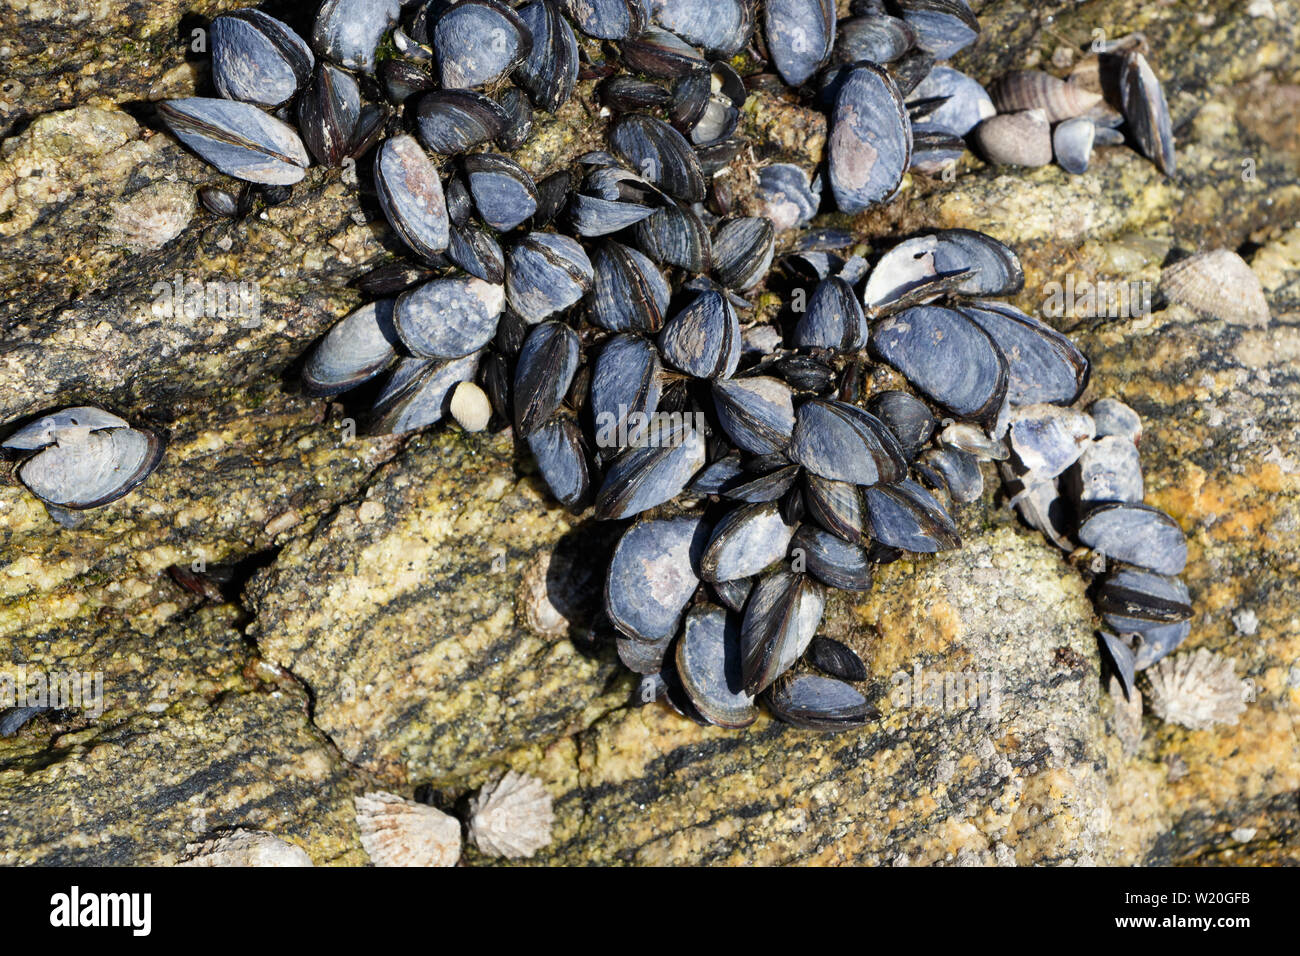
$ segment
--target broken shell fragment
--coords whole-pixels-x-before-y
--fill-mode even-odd
[[[186,845],[184,859],[177,865],[185,867],[306,867],[314,865],[306,852],[299,847],[265,831],[244,829],[240,828],[200,843]]]

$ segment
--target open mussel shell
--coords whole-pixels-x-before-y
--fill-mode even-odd
[[[790,542],[790,554],[796,570],[805,570],[827,585],[844,590],[864,592],[871,589],[872,573],[868,552],[863,548],[849,542],[830,532],[811,524],[802,524]]]
[[[820,203],[820,180],[814,185],[810,180],[807,172],[797,165],[786,163],[776,163],[763,167],[759,172],[759,179],[754,196],[760,203],[763,214],[778,232],[798,228],[806,224],[817,213]]]
[[[806,474],[803,497],[809,516],[823,528],[850,542],[865,546],[870,543],[869,524],[863,488],[852,483],[829,480],[812,474]]]
[[[1086,387],[1090,369],[1088,360],[1069,338],[1037,319],[1003,302],[976,301],[961,307],[961,311],[984,330],[1008,359],[1007,399],[1017,405],[1045,402],[1064,405],[1073,403]]]
[[[317,15],[311,38],[312,46],[320,56],[346,68],[372,72],[376,64],[376,51],[383,36],[396,24],[401,12],[401,0],[324,0]]]
[[[1143,503],[1145,489],[1139,452],[1131,440],[1121,435],[1107,435],[1094,439],[1083,451],[1077,463],[1065,476],[1077,501],[1088,506],[1103,502]]]
[[[939,502],[919,485],[909,479],[890,485],[876,485],[865,489],[864,495],[871,531],[875,540],[887,546],[914,553],[931,553],[960,547],[960,537],[953,522]]]
[[[460,382],[472,380],[477,373],[483,352],[476,352],[461,358],[448,361],[410,357],[399,360],[373,407],[375,419],[372,429],[375,433],[399,434],[420,429],[441,420],[448,409],[450,395]]]
[[[587,237],[608,235],[640,222],[652,214],[656,205],[660,205],[664,200],[658,190],[641,177],[615,166],[601,166],[587,174],[581,191],[574,194],[570,202],[570,217],[578,234]]]
[[[999,467],[1007,493],[1011,498],[1011,502],[1025,523],[1039,531],[1050,541],[1066,553],[1074,552],[1074,545],[1069,537],[1073,528],[1073,514],[1064,497],[1059,493],[1058,482],[1054,479],[1041,479],[1029,473],[1018,472],[1009,462],[1003,462]]]
[[[581,348],[577,333],[564,323],[552,321],[537,325],[530,332],[519,355],[514,380],[514,418],[519,434],[527,436],[558,411],[579,366]]]
[[[534,0],[518,9],[519,17],[531,32],[533,41],[531,51],[515,72],[516,80],[528,93],[537,107],[554,114],[572,95],[578,77],[579,59],[577,41],[572,28],[560,13],[556,0]]]
[[[664,28],[687,42],[722,56],[730,57],[742,49],[754,30],[754,4],[749,0],[650,0],[650,11],[655,21]]]
[[[912,144],[911,124],[900,91],[890,76],[880,67],[866,63],[851,68],[841,82],[831,115],[828,142],[829,179],[836,202],[841,211],[849,213],[860,212],[889,198],[898,188],[911,162]]]
[[[731,580],[753,576],[784,557],[795,529],[785,521],[776,501],[739,506],[727,513],[716,525],[700,563],[701,578],[710,582]]]
[[[504,254],[493,232],[473,219],[459,225],[452,225],[449,229],[449,240],[446,255],[448,260],[469,274],[489,282],[499,284],[505,281],[505,261]]]
[[[662,392],[662,369],[657,350],[648,340],[634,334],[620,334],[607,339],[595,362],[591,379],[589,407],[596,426],[596,444],[601,450],[625,446],[620,436],[626,435],[628,445],[645,439],[650,415],[656,411]]]
[[[971,273],[955,286],[953,291],[961,295],[982,296],[1014,295],[1024,288],[1024,273],[1018,257],[1012,249],[993,237],[981,232],[965,229],[946,229],[935,233],[934,265],[940,274],[967,271]]]
[[[1186,566],[1187,546],[1184,534],[1174,519],[1158,509],[1140,504],[1122,503],[1100,504],[1088,511],[1080,525],[1078,537],[1083,544],[1110,559],[1168,575],[1178,575]]]
[[[673,367],[697,378],[727,378],[734,374],[739,362],[741,337],[738,320],[734,309],[726,297],[716,292],[701,292],[696,295],[684,309],[668,320],[659,336],[659,345],[665,361]]]
[[[605,585],[605,609],[610,619],[622,633],[639,642],[657,642],[673,636],[676,632],[683,612],[699,584],[696,571],[708,537],[708,525],[696,515],[667,519],[639,520],[624,533],[614,551]]]
[[[719,421],[724,431],[739,448],[756,455],[767,455],[786,450],[792,435],[795,422],[792,388],[782,380],[768,376],[752,376],[744,378],[716,380],[713,384],[713,398]]]
[[[683,491],[691,479],[704,466],[706,454],[705,438],[688,415],[678,413],[658,417],[645,446],[628,450],[610,465],[596,499],[596,517],[600,520],[620,519],[630,517],[671,500]]]
[[[387,139],[375,154],[375,183],[380,206],[393,229],[408,247],[423,259],[431,260],[447,248],[449,241],[449,219],[438,170],[414,138],[404,134]]]
[[[380,300],[360,307],[338,322],[310,352],[303,368],[302,377],[305,386],[311,394],[322,396],[334,395],[358,386],[376,376],[396,360],[400,343],[393,321],[394,304],[392,300]]]
[[[530,324],[536,323],[577,303],[590,288],[593,280],[593,267],[581,245],[572,238],[554,233],[533,232],[515,244],[508,254],[506,274],[507,297],[512,308]]]
[[[164,446],[159,436],[150,430],[127,427],[93,427],[88,426],[53,428],[54,443],[45,446],[21,463],[16,470],[17,477],[29,491],[49,506],[71,510],[82,510],[101,506],[120,499],[144,481],[160,463]]]
[[[482,87],[507,75],[531,54],[533,43],[532,32],[513,9],[495,0],[460,0],[455,4],[445,8],[433,26],[431,41],[444,90]]]
[[[867,680],[868,672],[860,657],[844,643],[825,636],[816,636],[808,647],[806,661],[825,674],[846,681],[859,682]]]
[[[1013,408],[1009,420],[1009,442],[1021,465],[1042,479],[1055,478],[1076,462],[1094,436],[1095,427],[1091,417],[1085,412],[1067,407],[1043,403]]]
[[[1125,642],[1115,635],[1103,631],[1099,634],[1101,643],[1105,650],[1123,690],[1127,699],[1135,686],[1135,657],[1133,651]]]
[[[936,262],[941,239],[937,235],[929,234],[908,239],[888,251],[871,271],[863,290],[863,303],[869,315],[875,317],[899,311],[910,306],[925,303],[951,292],[974,273],[964,266],[956,265],[941,273]]]
[[[885,424],[897,439],[907,461],[913,461],[934,433],[936,422],[928,407],[908,392],[897,390],[889,390],[873,395],[867,405],[868,411]]]
[[[975,41],[979,32],[978,20],[964,0],[898,0],[898,7],[903,18],[915,33],[917,47],[933,55],[936,60],[948,60]]]
[[[1052,139],[1054,155],[1058,164],[1069,173],[1077,175],[1086,172],[1089,166],[1097,129],[1093,121],[1085,117],[1076,117],[1060,123],[1054,128]]]
[[[403,343],[415,356],[434,358],[458,358],[479,350],[493,339],[505,300],[503,287],[474,277],[457,277],[431,280],[399,296],[394,311],[394,325]]]
[[[909,104],[921,101],[937,101],[937,105],[913,125],[914,136],[926,132],[942,132],[958,137],[964,137],[981,122],[995,115],[997,111],[988,93],[975,79],[957,70],[945,66],[935,68],[909,93]]]
[[[433,153],[456,156],[503,134],[510,124],[510,117],[496,101],[474,90],[438,90],[423,95],[416,106],[416,128],[420,141]]]
[[[1136,636],[1133,666],[1135,670],[1144,670],[1178,649],[1190,634],[1191,620],[1167,624],[1152,624],[1145,627],[1135,628],[1131,633]]]
[[[864,60],[882,65],[895,61],[912,49],[916,41],[915,33],[904,20],[884,14],[849,17],[838,21],[837,34],[832,53],[832,62],[841,65],[850,65]]]
[[[770,572],[757,580],[746,602],[742,624],[743,680],[745,690],[752,694],[759,694],[793,666],[806,649],[821,622],[825,599],[824,587],[806,574],[795,573],[783,568]]]
[[[978,459],[969,453],[953,448],[941,448],[928,450],[921,458],[922,463],[933,470],[942,480],[942,484],[954,502],[961,503],[969,503],[979,499],[983,493],[984,483]]]
[[[488,153],[479,153],[464,157],[463,164],[469,189],[478,213],[486,224],[499,231],[508,231],[531,217],[537,209],[537,188],[532,178],[519,164],[505,156]]]
[[[867,321],[850,284],[838,277],[830,277],[819,283],[807,303],[807,310],[796,325],[793,341],[796,346],[803,348],[823,348],[841,351],[857,351],[867,345]]]
[[[310,160],[298,133],[290,126],[250,104],[225,99],[196,97],[162,102],[157,107],[159,115],[180,140],[208,163],[230,176],[265,185],[292,185],[303,179]]]
[[[716,62],[706,71],[694,71],[676,79],[673,84],[671,108],[669,114],[672,125],[687,136],[698,146],[706,146],[717,142],[732,134],[738,122],[740,109],[746,101],[747,91],[740,76],[726,62]]]
[[[589,317],[594,324],[613,331],[632,331],[657,332],[662,328],[665,312],[669,305],[671,290],[664,276],[644,253],[608,239],[596,246],[591,257],[594,277],[593,288],[589,300]]]
[[[657,27],[650,27],[641,33],[627,38],[620,45],[619,50],[621,58],[625,65],[635,71],[649,76],[670,79],[705,70],[707,65],[700,51],[672,33]]]
[[[1014,113],[1032,109],[1042,110],[1051,125],[1082,115],[1102,100],[1101,94],[1085,88],[1079,84],[1066,82],[1041,70],[1018,70],[1002,75],[991,85],[989,93],[998,111],[1002,113]]]
[[[725,220],[719,224],[712,241],[714,272],[722,285],[728,288],[744,290],[758,283],[769,271],[773,255],[774,233],[772,224],[763,217],[736,217]]]
[[[1119,82],[1124,116],[1133,137],[1143,154],[1153,161],[1168,177],[1176,173],[1175,147],[1169,110],[1160,82],[1144,56],[1139,51],[1129,51],[1122,54],[1119,75]]]
[[[973,143],[987,160],[996,164],[1036,167],[1047,165],[1053,158],[1051,127],[1043,111],[1032,109],[1023,112],[1000,114],[983,121],[972,131]]]
[[[672,196],[685,202],[701,202],[705,197],[705,183],[698,159],[690,144],[670,125],[645,114],[631,113],[619,117],[611,128],[610,143],[617,154],[637,172]]]
[[[835,732],[859,728],[878,715],[861,693],[845,682],[832,678],[808,674],[795,674],[786,676],[774,684],[765,698],[768,706],[777,718],[800,729]]]
[[[212,58],[212,79],[219,93],[226,98],[275,107],[291,99],[310,74],[314,63],[314,57],[308,45],[286,24],[256,9],[242,9],[213,18],[209,30]]]
[[[988,425],[995,421],[1004,403],[1008,385],[1008,366],[1005,357],[989,335],[969,318],[956,310],[931,306],[917,306],[881,320],[872,331],[871,344],[877,354],[901,373],[917,388],[956,417]]]
[[[588,501],[590,489],[590,479],[580,429],[574,421],[566,416],[560,415],[540,425],[527,435],[528,445],[536,460],[541,474],[555,498],[570,509],[578,509]]]
[[[879,419],[862,409],[844,402],[815,399],[804,402],[797,411],[794,430],[790,445],[790,457],[813,474],[830,480],[862,485],[896,482],[906,475],[907,463],[902,449],[894,435]]]
[[[93,406],[78,406],[66,408],[38,418],[12,433],[0,447],[19,450],[36,450],[58,442],[61,437],[87,431],[129,427],[127,421],[111,413]]]
[[[768,49],[774,64],[784,80],[790,87],[799,87],[809,80],[829,59],[835,41],[836,27],[836,12],[833,0],[769,0],[764,4],[765,28]]]
[[[653,260],[665,266],[677,266],[691,273],[705,273],[712,267],[712,245],[708,230],[690,208],[674,202],[654,210],[649,216],[638,221],[633,228],[633,235],[640,250]]]
[[[947,133],[935,131],[914,131],[913,153],[910,168],[931,176],[938,175],[960,160],[966,149],[964,140]]]
[[[600,39],[619,40],[640,34],[645,28],[649,20],[649,12],[644,0],[566,0],[565,9],[569,16],[584,34]]]
[[[701,605],[687,613],[681,637],[677,644],[675,659],[677,673],[690,700],[700,715],[713,724],[728,728],[741,728],[753,723],[758,716],[753,696],[744,689],[742,677],[742,657],[740,628],[736,618],[720,608]]]

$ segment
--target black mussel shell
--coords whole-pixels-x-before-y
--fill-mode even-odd
[[[561,322],[544,322],[534,327],[528,336],[519,355],[514,382],[514,417],[517,430],[521,436],[527,436],[555,414],[563,401],[580,361],[581,346],[577,333]]]
[[[860,657],[848,646],[832,638],[818,635],[810,644],[806,659],[813,666],[827,675],[843,680],[855,682],[866,681],[868,672]]]

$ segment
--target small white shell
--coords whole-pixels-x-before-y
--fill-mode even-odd
[[[1161,276],[1161,290],[1170,302],[1181,304],[1196,312],[1234,323],[1257,326],[1268,325],[1270,314],[1260,281],[1245,261],[1235,253],[1224,248],[1189,256],[1164,269]]]
[[[311,867],[313,862],[304,850],[268,832],[257,830],[236,829],[219,837],[185,847],[185,858],[177,865],[189,867]]]
[[[461,826],[457,819],[431,807],[385,792],[371,792],[354,798],[362,846],[374,865],[393,867],[455,867],[461,853]]]
[[[1147,671],[1150,682],[1150,701],[1153,712],[1162,719],[1196,730],[1211,729],[1215,724],[1235,725],[1245,708],[1242,683],[1235,673],[1236,661],[1201,648],[1192,654],[1184,653],[1165,658]]]
[[[454,390],[450,402],[450,413],[455,420],[466,432],[480,432],[487,428],[492,412],[491,404],[485,392],[475,383],[468,381],[461,381]]]
[[[471,802],[470,837],[480,851],[488,855],[515,858],[529,857],[550,843],[553,819],[552,800],[540,780],[511,770],[495,783],[486,785]]]

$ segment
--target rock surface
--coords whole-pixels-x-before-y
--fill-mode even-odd
[[[637,697],[592,611],[611,530],[556,507],[508,439],[441,428],[403,441],[351,436],[352,408],[299,396],[291,363],[336,319],[362,300],[347,283],[396,250],[362,168],[359,191],[338,171],[313,170],[288,201],[236,222],[212,219],[193,203],[195,187],[223,180],[158,129],[147,101],[201,89],[206,81],[189,31],[232,4],[158,2],[114,8],[72,2],[0,6],[0,416],[5,423],[63,404],[100,403],[169,434],[165,465],[137,491],[66,531],[13,482],[0,488],[0,671],[100,673],[104,708],[53,710],[0,741],[0,863],[175,863],[187,845],[234,826],[269,831],[305,849],[316,863],[364,863],[351,799],[374,788],[419,795],[448,810],[506,766],[541,777],[555,799],[555,842],[531,862],[996,864],[1296,862],[1300,779],[1300,603],[1293,583],[1300,568],[1300,57],[1295,0],[1272,0],[1272,16],[1247,16],[1241,4],[1043,3],[991,0],[979,6],[985,35],[956,65],[985,81],[1010,66],[1065,68],[1098,29],[1146,34],[1173,111],[1181,174],[1172,182],[1128,149],[1102,150],[1086,176],[989,168],[968,155],[954,183],[911,177],[900,200],[854,219],[827,217],[872,238],[933,226],[977,226],[1014,245],[1026,268],[1025,309],[1046,309],[1048,282],[1155,281],[1168,253],[1221,246],[1241,251],[1262,281],[1274,316],[1265,328],[1236,327],[1171,308],[1132,318],[1057,317],[1094,361],[1089,396],[1118,396],[1141,412],[1148,501],[1172,513],[1189,535],[1188,583],[1197,614],[1188,644],[1235,657],[1252,699],[1237,725],[1193,732],[1116,705],[1103,681],[1083,578],[1041,538],[1016,523],[992,491],[960,513],[963,551],[885,567],[865,601],[833,600],[825,629],[863,654],[880,720],[857,734],[802,734],[764,717],[744,732],[702,728]],[[823,117],[760,91],[744,113],[754,152],[730,173],[742,208],[758,161],[818,162],[826,137]],[[587,83],[519,159],[541,175],[599,141],[602,127]],[[167,289],[176,277],[254,284],[259,314],[186,310]]]

